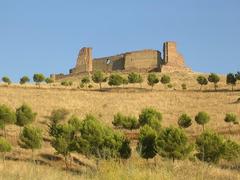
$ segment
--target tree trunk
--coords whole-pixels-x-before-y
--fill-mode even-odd
[[[67,155],[65,155],[64,158],[66,169],[67,171],[69,169],[67,159]]]
[[[204,124],[202,125],[203,131],[204,133],[205,126],[204,128]]]
[[[102,87],[101,82],[100,84],[99,82],[100,89],[101,91]]]

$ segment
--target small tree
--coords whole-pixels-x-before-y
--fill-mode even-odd
[[[192,125],[192,121],[191,117],[186,114],[182,114],[179,118],[178,121],[178,125],[182,128],[187,128],[191,126]]]
[[[141,157],[148,160],[149,159],[154,158],[157,152],[156,149],[156,138],[157,136],[155,130],[153,130],[150,126],[146,125],[140,129],[139,139],[138,137],[137,151]]]
[[[220,80],[220,78],[217,74],[213,73],[211,73],[208,78],[208,81],[212,83],[214,83],[214,86],[216,92],[217,86],[218,88],[217,84]]]
[[[146,108],[142,110],[139,116],[139,125],[141,126],[148,125],[152,128],[156,130],[160,130],[161,126],[162,116],[162,114],[155,109],[153,108]]]
[[[196,120],[197,124],[202,125],[203,131],[204,131],[205,124],[209,122],[210,118],[208,114],[205,112],[199,112],[195,117],[195,122]]]
[[[235,78],[239,81],[240,81],[240,72],[238,72],[235,74]]]
[[[224,145],[223,150],[224,148],[223,158],[227,160],[227,161],[231,161],[236,160],[240,158],[240,144],[236,143],[236,142],[229,139],[224,142]]]
[[[143,77],[139,74],[134,72],[132,72],[128,74],[128,82],[132,84],[139,83],[140,85],[140,87],[143,81]]]
[[[233,73],[229,73],[228,75],[227,73],[226,81],[227,85],[231,85],[232,86],[232,90],[233,92],[233,88],[236,84],[237,80],[234,74]]]
[[[21,139],[20,145],[24,148],[33,150],[32,151],[32,159],[35,163],[34,156],[34,150],[39,149],[42,147],[43,137],[42,138],[42,133],[41,129],[30,126],[25,126],[23,130],[20,135],[20,141]]]
[[[24,104],[23,105],[18,108],[17,107],[16,114],[16,125],[17,125],[21,127],[22,127],[29,124],[33,122],[36,118],[37,113],[33,112],[31,108],[28,105]]]
[[[11,144],[5,139],[4,138],[0,138],[0,153],[2,153],[3,162],[4,160],[5,162],[5,157],[6,153],[11,151],[12,147],[11,149]]]
[[[224,119],[225,122],[228,123],[229,123],[229,133],[231,133],[231,125],[236,123],[237,122],[237,118],[236,114],[232,113],[227,113]]]
[[[148,76],[147,81],[148,79],[148,85],[152,87],[152,91],[154,86],[154,85],[158,83],[159,81],[159,79],[155,73],[150,73]]]
[[[92,76],[92,79],[94,83],[98,83],[101,91],[102,88],[102,83],[107,81],[107,77],[105,75],[102,71],[95,71]]]
[[[108,83],[110,86],[119,86],[123,84],[123,77],[121,75],[117,74],[111,74],[109,78]]]
[[[223,138],[217,134],[212,132],[204,132],[198,137],[197,137],[196,142],[197,152],[198,152],[196,155],[199,159],[203,161],[217,163],[220,159],[222,156],[224,152],[224,149]]]
[[[26,82],[30,82],[30,80],[28,76],[23,76],[20,80],[19,84],[20,83],[22,85],[28,83]]]
[[[169,84],[171,80],[170,76],[166,75],[164,75],[162,76],[160,82],[161,80],[161,83],[165,85],[165,84]]]
[[[90,83],[90,79],[89,76],[86,76],[81,79],[81,83],[85,86],[86,84],[86,86]]]
[[[37,84],[35,85],[39,85],[40,87],[40,83],[44,81],[45,80],[45,76],[43,74],[39,73],[38,74],[34,74],[33,79],[33,81]]]
[[[16,117],[15,112],[5,105],[0,105],[0,128],[4,130],[4,135],[6,138],[6,128],[5,128],[7,124],[14,124],[16,121]]]
[[[197,78],[197,81],[200,86],[200,90],[202,90],[202,86],[205,85],[209,84],[208,83],[208,82],[207,78],[201,75],[200,74]]]
[[[51,84],[55,81],[53,79],[48,77],[48,78],[45,79],[45,81],[47,84]]]
[[[157,148],[159,155],[163,156],[164,157],[169,158],[173,160],[174,163],[175,159],[183,159],[187,157],[189,155],[193,148],[193,146],[188,143],[188,139],[184,132],[180,129],[179,128],[169,127],[170,128],[166,128],[161,131],[160,132],[157,138]]]
[[[2,81],[7,84],[10,85],[11,83],[11,81],[9,77],[5,76],[3,78],[2,76]]]

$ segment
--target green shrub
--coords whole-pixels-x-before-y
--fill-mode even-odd
[[[19,126],[23,126],[27,125],[31,123],[35,120],[37,113],[34,113],[30,107],[28,105],[24,104],[23,105],[18,108],[17,107],[16,114],[16,124]]]
[[[160,80],[162,84],[166,84],[170,83],[171,79],[170,76],[166,75],[164,75],[160,78],[162,79]]]
[[[153,108],[146,108],[142,110],[139,116],[139,125],[141,126],[148,125],[152,128],[156,130],[159,130],[161,128],[162,114],[155,109]]]
[[[23,76],[20,80],[19,84],[20,83],[22,85],[28,82],[30,82],[30,80],[28,76]]]
[[[187,90],[187,86],[184,82],[181,86],[182,88],[182,90]]]
[[[10,85],[11,83],[11,81],[9,77],[5,76],[3,78],[2,76],[2,81],[7,84]]]
[[[237,122],[237,118],[236,114],[232,113],[227,113],[224,119],[225,122],[229,124],[229,131],[231,134],[231,125],[236,123]]]
[[[15,112],[5,105],[0,105],[0,128],[4,130],[5,138],[6,136],[6,131],[5,126],[8,124],[14,124],[16,121],[16,116]]]
[[[137,129],[139,127],[137,118],[133,116],[124,116],[124,115],[120,113],[116,113],[118,114],[114,115],[114,119],[112,123],[114,126],[123,128],[133,130],[133,129]]]
[[[45,76],[43,74],[39,73],[38,74],[34,74],[33,79],[33,80],[36,84],[37,85],[41,85],[39,84],[45,80]]]
[[[200,160],[208,162],[217,163],[223,155],[224,151],[224,142],[222,137],[215,133],[211,132],[203,132],[196,140],[197,153],[196,155]]]
[[[123,77],[121,75],[117,74],[111,74],[109,78],[108,83],[110,86],[119,86],[123,84]]]
[[[169,89],[173,88],[173,85],[172,84],[168,84],[167,86]]]
[[[188,139],[184,132],[180,129],[178,128],[171,127],[161,130],[157,138],[157,148],[158,154],[162,156],[163,157],[169,158],[173,160],[174,163],[175,159],[183,159],[187,157],[191,152],[193,150],[193,146],[192,145],[188,143]]]
[[[195,122],[196,120],[197,124],[202,125],[203,131],[204,131],[205,124],[209,122],[210,118],[208,114],[205,112],[199,112],[195,117]]]
[[[140,133],[139,135],[137,147],[136,149],[138,153],[142,158],[147,159],[147,160],[155,157],[157,152],[156,149],[156,140],[157,134],[156,136],[156,131],[151,128],[150,126],[146,125],[140,129]]]
[[[217,74],[213,73],[211,73],[208,78],[208,81],[213,83],[214,84],[215,92],[217,88],[218,87],[217,84],[220,80],[220,78]]]
[[[141,85],[143,81],[143,77],[138,73],[132,72],[128,74],[128,82],[132,84],[137,83],[139,83]]]
[[[102,88],[102,83],[107,81],[107,78],[105,74],[101,71],[95,71],[92,76],[92,79],[94,83],[98,83],[101,91]]]
[[[223,158],[229,161],[238,160],[240,159],[240,144],[237,143],[229,139],[225,141],[224,144],[224,149]]]
[[[90,84],[88,86],[89,89],[93,88],[93,86],[94,85]]]
[[[0,138],[0,153],[2,153],[3,159],[4,162],[5,160],[5,155],[6,153],[11,151],[12,148],[10,143],[5,139],[4,138]]]
[[[154,86],[154,85],[158,83],[159,81],[159,79],[155,73],[152,73],[148,74],[148,79],[147,77],[148,83],[148,85],[152,87],[152,91]]]
[[[112,123],[113,125],[117,127],[121,127],[123,123],[125,120],[125,116],[123,114],[119,113],[118,112],[115,116],[114,114],[114,119]]]
[[[83,84],[83,86],[88,85],[90,83],[90,79],[89,76],[86,76],[81,79],[81,84]]]
[[[233,91],[233,87],[236,85],[237,79],[233,73],[228,73],[230,74],[227,74],[226,80],[226,84],[229,85],[233,86],[232,87],[232,91]]]
[[[209,84],[208,83],[207,77],[206,79],[204,76],[200,75],[197,77],[197,81],[199,85],[200,83],[200,90],[202,90],[202,86],[205,85]]]
[[[61,84],[63,86],[72,86],[73,84],[73,82],[71,81],[62,81]]]
[[[54,82],[55,81],[51,78],[46,78],[45,81],[47,84],[50,84]]]
[[[179,127],[183,128],[187,128],[191,126],[192,125],[192,121],[191,117],[186,114],[183,114],[179,117],[178,122]]]

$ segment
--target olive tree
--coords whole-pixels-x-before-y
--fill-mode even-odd
[[[9,77],[5,76],[3,78],[2,76],[2,81],[8,85],[12,84],[11,83],[11,81]]]
[[[210,119],[209,115],[205,112],[199,112],[195,117],[195,122],[196,120],[197,124],[202,125],[202,128],[204,132],[204,130],[205,124],[209,122]]]
[[[114,119],[112,123],[114,126],[118,127],[132,130],[135,129],[139,128],[139,126],[137,118],[133,116],[124,116],[124,115],[120,113],[116,113],[118,114],[114,115]]]
[[[217,84],[220,80],[220,78],[217,74],[213,73],[211,73],[208,78],[208,81],[214,84],[215,92],[217,89],[218,85]]]
[[[174,163],[175,159],[183,159],[187,157],[191,152],[193,148],[193,147],[190,143],[189,145],[188,139],[184,132],[181,129],[172,127],[168,127],[160,131],[160,132],[157,138],[157,151],[160,156],[172,159]]]
[[[45,80],[45,76],[43,74],[39,73],[35,74],[34,73],[33,80],[36,84],[37,85],[41,86],[40,85],[40,83],[44,81]]]
[[[191,126],[192,125],[192,121],[191,117],[186,114],[183,114],[179,117],[178,122],[179,127],[183,128],[187,128]]]
[[[233,86],[232,87],[232,92],[234,89],[233,88],[236,84],[237,80],[234,74],[232,73],[228,73],[230,74],[227,74],[226,80],[226,84],[229,85]]]
[[[20,79],[19,83],[22,85],[28,83],[26,82],[30,82],[30,80],[28,76],[24,76]]]
[[[208,82],[207,78],[201,75],[199,75],[196,80],[197,80],[197,81],[200,86],[200,90],[202,90],[202,86],[205,85],[209,84],[208,83]]]
[[[105,74],[101,71],[95,71],[92,76],[92,79],[94,83],[98,83],[101,91],[102,88],[102,83],[107,81],[107,78]]]
[[[11,151],[12,148],[10,143],[5,139],[4,138],[0,138],[0,152],[2,155],[3,161],[5,161],[5,157],[6,153]]]
[[[143,158],[149,160],[147,159],[151,159],[155,157],[157,153],[156,146],[156,140],[157,136],[156,131],[149,126],[147,124],[140,129],[140,133],[139,135],[137,147],[136,149],[139,155]]]
[[[148,85],[152,87],[152,91],[154,86],[154,85],[158,83],[159,81],[159,79],[155,73],[152,73],[148,74],[148,79],[147,77],[148,83]]]
[[[9,124],[14,124],[16,121],[16,115],[14,111],[7,106],[5,105],[0,105],[0,128],[4,130],[4,135],[6,138],[6,125]]]

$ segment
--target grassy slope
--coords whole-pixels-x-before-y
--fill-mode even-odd
[[[175,73],[171,75],[172,79],[172,83],[177,90],[168,90],[162,85],[158,84],[152,93],[146,83],[143,84],[143,89],[138,89],[139,85],[128,85],[127,88],[109,89],[104,92],[96,91],[97,84],[93,90],[73,90],[66,88],[58,88],[57,86],[51,89],[47,86],[44,86],[40,89],[32,88],[32,86],[27,86],[27,88],[22,88],[17,86],[5,87],[0,87],[0,100],[1,104],[6,104],[14,108],[18,107],[24,102],[32,106],[33,110],[38,112],[38,117],[35,123],[44,129],[47,138],[47,122],[46,118],[54,108],[66,108],[72,113],[82,117],[87,113],[92,113],[101,118],[103,122],[111,126],[111,122],[115,113],[120,112],[127,114],[132,114],[137,116],[144,107],[149,106],[153,106],[163,113],[163,126],[176,125],[179,115],[185,112],[193,117],[198,111],[206,111],[211,115],[211,120],[207,127],[229,136],[227,126],[223,119],[226,112],[233,112],[240,115],[240,104],[235,103],[240,94],[239,91],[232,92],[224,91],[231,88],[225,85],[224,77],[218,86],[223,90],[219,92],[198,92],[199,87],[195,81],[197,74],[191,74]],[[164,177],[164,179],[171,179],[177,175],[183,179],[187,179],[193,176],[189,171],[182,171],[177,169],[185,169],[185,165],[197,172],[194,179],[202,179],[202,168],[206,169],[205,165],[199,164],[194,164],[190,162],[179,162],[168,170],[167,166],[172,166],[171,163],[159,161],[164,167],[158,167],[158,171],[152,169],[147,166],[136,156],[128,163],[129,169],[124,166],[120,166],[120,168],[115,168],[115,166],[108,163],[104,163],[97,177],[110,177],[109,179],[123,176],[123,179],[127,179],[126,170],[130,177],[135,174],[139,174],[143,177],[149,176],[153,179]],[[14,126],[8,126],[9,138],[16,147],[10,157],[22,156],[22,160],[29,158],[29,152],[21,149],[17,146],[16,138],[19,129]],[[207,177],[213,179],[216,177],[224,179],[223,177],[229,177],[233,179],[237,177],[236,171],[227,170],[211,167],[211,173],[204,173]],[[54,154],[54,151],[46,141],[43,148],[37,156],[47,164],[61,167],[61,162],[56,162],[48,161],[41,156],[41,153]],[[17,171],[11,172],[0,169],[6,176],[13,174],[13,176],[19,173],[17,168],[21,164],[27,169],[31,167],[31,164],[25,163],[21,163],[16,165],[10,161],[9,163]],[[195,124],[187,130],[188,136],[195,136],[201,132],[201,128]],[[39,166],[39,176],[45,176],[40,172],[44,172],[44,168],[49,170],[50,175],[52,173],[52,179],[57,179],[56,173],[60,171],[53,168],[49,169],[45,167]],[[235,126],[230,138],[240,141],[240,127]],[[186,83],[188,88],[185,92],[180,90],[182,83]],[[205,87],[205,90],[212,89],[212,83]],[[89,164],[88,160],[80,158],[84,163]],[[30,179],[28,174],[23,175],[26,179]],[[76,81],[75,86],[79,85]],[[109,88],[105,85],[103,86]]]

